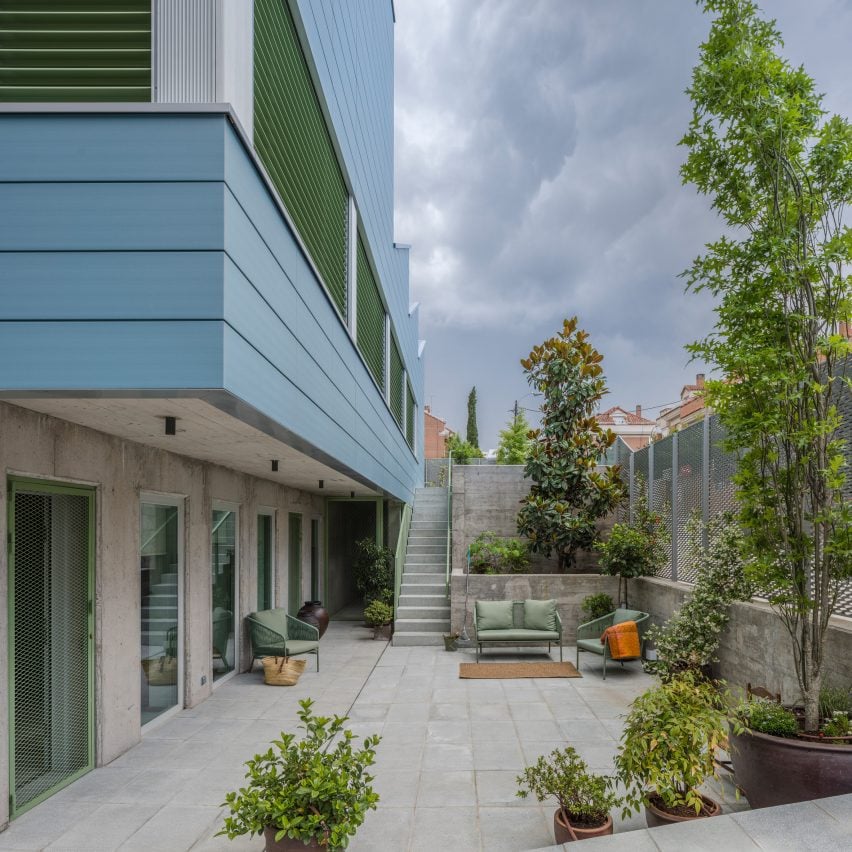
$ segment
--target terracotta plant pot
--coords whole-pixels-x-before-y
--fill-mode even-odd
[[[702,794],[701,797],[709,813],[698,815],[679,815],[670,813],[658,807],[654,803],[649,801],[646,805],[645,810],[646,822],[649,828],[652,828],[716,816],[721,812],[721,805],[711,798]]]
[[[305,601],[304,604],[297,613],[297,618],[305,622],[318,628],[320,639],[328,628],[330,617],[327,611],[323,606],[321,601],[316,600],[314,601]]]
[[[283,838],[279,841],[274,840],[278,829],[267,826],[264,830],[265,848],[266,852],[303,852],[307,849],[320,849],[322,848],[316,840],[311,841],[306,844],[301,840],[288,838]]]
[[[731,755],[736,781],[752,808],[760,808],[852,793],[852,746],[816,742],[792,738],[783,738],[757,732],[749,731],[743,734],[730,736]]]
[[[575,836],[571,835],[568,824],[561,809],[557,809],[554,814],[554,837],[557,845],[574,841],[613,834],[613,822],[611,816],[607,816],[606,822],[597,827],[581,827],[572,823],[570,828]]]

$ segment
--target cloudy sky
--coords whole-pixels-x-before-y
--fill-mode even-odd
[[[610,392],[603,405],[643,406],[653,418],[703,366],[689,363],[683,346],[712,327],[712,306],[706,298],[684,293],[679,274],[720,229],[708,201],[680,183],[678,169],[685,152],[676,145],[688,123],[691,105],[684,93],[709,23],[691,0],[396,0],[396,238],[412,245],[412,299],[421,302],[421,336],[427,340],[426,402],[457,431],[465,431],[467,391],[478,387],[480,446],[494,447],[516,398],[524,407],[535,408],[518,361],[535,345],[554,333],[565,316],[577,314],[603,356]],[[763,8],[779,22],[790,61],[805,64],[832,111],[852,115],[852,0],[764,0]]]

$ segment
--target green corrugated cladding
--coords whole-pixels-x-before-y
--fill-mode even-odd
[[[0,0],[0,102],[106,102],[123,101],[142,102],[151,101],[151,0]]]
[[[357,344],[375,380],[384,392],[385,386],[385,311],[375,277],[369,263],[362,241],[359,236],[357,250]]]
[[[390,370],[390,408],[394,417],[400,425],[402,424],[403,408],[403,361],[399,351],[398,345],[393,337],[391,337]]]
[[[346,316],[346,238],[348,193],[287,0],[255,0],[254,14],[254,146],[284,203],[340,314]]]
[[[406,439],[410,448],[414,449],[415,433],[415,403],[413,394],[410,385],[406,385]]]

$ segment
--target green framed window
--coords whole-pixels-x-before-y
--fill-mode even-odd
[[[413,393],[409,384],[406,384],[406,439],[409,446],[413,451],[415,440],[415,419],[416,407]]]
[[[403,419],[403,407],[404,403],[403,394],[403,374],[404,368],[402,358],[397,343],[391,335],[390,368],[390,397],[389,401],[391,411],[398,424],[402,425]]]
[[[151,0],[0,0],[0,102],[145,102],[151,100]]]
[[[357,345],[366,362],[371,373],[381,389],[385,390],[385,311],[376,279],[371,268],[363,242],[359,236],[357,250]]]
[[[347,310],[346,264],[347,246],[348,192],[287,0],[254,0],[254,146],[293,221],[341,316],[345,318]]]

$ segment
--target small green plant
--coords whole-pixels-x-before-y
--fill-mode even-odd
[[[393,598],[393,555],[388,548],[378,545],[373,539],[365,538],[356,542],[356,553],[353,565],[353,576],[356,589],[361,594],[365,605],[377,599],[388,604]]]
[[[569,746],[561,750],[555,749],[548,758],[542,754],[534,765],[526,767],[522,775],[516,777],[519,788],[517,796],[525,799],[531,792],[540,803],[549,797],[555,798],[564,818],[574,825],[599,826],[605,822],[611,809],[621,804],[621,799],[611,788],[610,778],[589,772],[587,764],[580,758],[575,749]]]
[[[659,566],[657,537],[655,533],[630,524],[616,523],[605,540],[596,543],[595,548],[599,554],[599,565],[603,573],[619,577],[619,596],[627,605],[628,595],[628,579],[653,575]]]
[[[727,695],[719,685],[702,679],[692,672],[686,672],[648,690],[633,701],[624,729],[615,763],[617,776],[627,789],[623,814],[625,818],[656,797],[669,812],[685,807],[700,815],[703,805],[699,788],[708,777],[718,778],[714,757],[716,749],[728,735]],[[737,733],[742,731],[742,726],[735,718],[730,724]]]
[[[820,717],[823,719],[831,719],[835,713],[844,712],[848,714],[852,714],[852,687],[846,686],[846,687],[834,685],[825,685],[820,689],[819,706]]]
[[[489,530],[480,534],[470,545],[471,567],[471,572],[478,574],[487,574],[528,573],[530,564],[529,552],[526,545],[520,540],[516,538],[502,538]]]
[[[246,785],[237,791],[228,793],[224,804],[230,811],[219,834],[232,839],[241,835],[260,835],[268,827],[276,830],[276,841],[286,837],[306,843],[313,841],[330,850],[345,849],[369,810],[375,810],[379,797],[372,787],[373,776],[367,771],[375,760],[375,748],[381,739],[377,735],[365,737],[361,749],[354,746],[355,735],[345,727],[347,717],[317,717],[312,713],[313,700],[303,699],[300,704],[299,720],[305,733],[300,740],[292,733],[282,732],[280,739],[274,740],[268,751],[247,761]]]
[[[461,439],[455,433],[447,439],[446,444],[447,451],[452,454],[452,463],[455,465],[467,465],[472,458],[483,458],[483,453],[479,448]]]
[[[615,605],[611,596],[605,593],[600,593],[588,596],[581,602],[581,610],[586,613],[590,620],[594,620],[610,613],[616,609]]]
[[[848,737],[852,736],[852,723],[847,712],[843,711],[836,711],[833,715],[823,726],[820,731],[821,735],[827,738],[831,738]]]
[[[799,731],[799,725],[796,717],[793,712],[774,701],[763,698],[755,698],[740,705],[737,709],[736,714],[745,726],[756,732],[782,737],[796,737]]]
[[[393,608],[389,605],[379,600],[373,600],[364,610],[364,618],[367,625],[374,627],[382,626],[392,622],[394,613]]]

